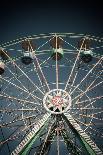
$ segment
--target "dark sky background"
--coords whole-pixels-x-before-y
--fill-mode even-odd
[[[4,1],[0,1],[0,44],[5,42],[11,40],[21,37],[33,34],[45,33],[54,32],[71,32],[82,33],[91,34],[99,36],[102,36],[103,18],[103,11],[102,4],[100,0],[97,0],[94,2],[90,0],[84,1],[86,0],[78,1],[79,0],[71,1],[67,1],[63,0],[63,1],[50,0],[46,1],[41,0],[31,1],[32,0],[25,1],[27,0],[10,1],[2,0]]]

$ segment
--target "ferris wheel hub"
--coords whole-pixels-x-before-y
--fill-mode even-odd
[[[46,93],[43,99],[43,104],[46,110],[51,113],[54,114],[61,114],[65,112],[70,108],[71,104],[71,97],[68,92],[64,91],[66,90],[58,89],[54,89]]]

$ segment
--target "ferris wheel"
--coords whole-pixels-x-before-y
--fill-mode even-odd
[[[66,33],[52,33],[48,34],[42,34],[29,36],[11,41],[0,45],[0,154],[3,155],[53,155],[102,155],[103,153],[103,38],[93,36],[84,34]]]

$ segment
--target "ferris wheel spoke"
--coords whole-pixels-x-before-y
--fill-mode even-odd
[[[23,91],[24,92],[29,93],[30,96],[31,93],[24,89],[11,82],[9,81],[11,80],[8,80],[2,77],[0,77],[0,78],[10,84],[18,89]],[[33,98],[40,100],[42,100],[38,97],[33,95]]]
[[[71,88],[71,89],[69,90],[70,94],[75,81],[79,71],[77,71],[74,78],[72,83]]]
[[[37,94],[36,91],[38,90],[36,89],[32,91],[27,95],[28,96],[24,99],[28,99],[30,94],[32,94],[31,96],[32,96],[33,95],[34,97],[33,97],[34,99],[35,100],[34,96],[35,97],[33,94],[35,94],[33,93]],[[42,98],[39,98],[39,102],[43,102],[42,101]],[[40,105],[41,105],[41,103],[39,104],[37,100],[36,100],[39,106]],[[43,86],[40,86],[42,87],[39,87],[41,90]]]
[[[0,112],[7,112],[20,111],[35,111],[36,109],[37,108],[28,109],[30,108],[26,109],[28,108],[24,109],[10,109],[4,108],[6,109],[2,108],[4,109],[0,109]]]
[[[33,61],[35,68],[33,69],[35,70],[39,80],[41,86],[41,88],[42,86],[45,93],[45,85],[43,86],[43,78],[41,78],[38,71],[38,67],[36,66],[35,65],[35,63]],[[51,57],[49,57],[41,63],[40,66],[41,68],[41,64],[42,65],[48,62],[48,59],[49,61]]]
[[[66,43],[66,44],[70,46],[75,50],[79,51],[79,49],[75,46],[70,43],[62,38],[61,36],[58,37]],[[83,36],[85,40],[85,38],[87,36]],[[82,46],[83,46],[83,45],[82,44]],[[77,54],[77,53],[76,52],[76,54]]]
[[[86,92],[85,94],[88,99],[88,101],[92,102],[91,101],[91,99],[87,94]],[[73,106],[74,108],[77,103],[78,105],[79,100],[80,99],[78,99]],[[84,92],[82,89],[78,88],[80,91],[81,92],[83,92],[81,94],[85,93]],[[71,100],[74,101],[75,100],[77,96],[73,99]],[[79,95],[78,94],[78,96],[79,96]]]
[[[92,88],[91,85],[87,87],[87,89],[82,93],[75,97],[73,100],[77,99],[79,96],[79,99],[74,103],[77,104],[81,97],[86,93],[90,91],[99,85],[103,83],[103,81],[100,82],[94,86]],[[90,87],[91,87],[91,88],[90,89]],[[91,101],[91,98],[90,99]]]
[[[58,83],[59,79],[58,78],[58,62],[57,58],[58,60],[57,56],[58,58],[57,51],[57,35],[55,36],[56,38],[56,89],[58,89],[59,84]]]
[[[92,115],[89,115],[79,114],[80,117],[85,118],[90,118],[94,119],[102,121],[100,120],[103,120],[99,118],[94,116],[94,112]],[[102,110],[101,114],[103,112]]]
[[[33,49],[31,44],[29,40],[29,43],[31,50],[34,55],[34,61],[35,65],[38,69],[37,68],[38,74],[41,80],[42,79],[44,83],[45,81],[45,84],[47,91],[50,91],[50,89],[46,78],[45,77],[39,62],[34,50]],[[37,51],[39,49],[49,42],[48,40],[47,42],[42,45],[39,47],[38,47]]]
[[[70,108],[70,110],[77,110],[75,109],[80,110],[102,110],[102,108],[94,108],[96,107],[92,108],[90,108],[86,107],[88,108]],[[76,114],[75,112],[74,116]],[[89,107],[89,104],[88,105]]]
[[[4,144],[9,141],[13,141],[21,137],[19,135],[23,132],[24,132],[28,129],[34,126],[35,124],[35,122],[31,124],[23,127],[21,126],[16,129],[11,135],[12,136],[8,136],[10,137],[6,139],[5,140],[0,142],[0,145]],[[14,134],[16,130],[20,129],[18,130],[21,130],[16,132],[18,133]],[[10,126],[11,128],[13,127],[11,126]],[[14,127],[15,127],[15,126],[14,125]]]
[[[25,89],[27,93],[28,91],[28,96],[31,95],[35,100],[35,96],[30,92],[29,91],[23,84],[15,75],[9,68],[10,67],[5,66],[7,67],[9,71],[17,81],[21,84],[24,89],[23,90]],[[21,88],[21,87],[20,86],[20,88]],[[25,92],[25,91],[24,90],[24,92]]]
[[[16,97],[11,96],[5,93],[1,94],[0,93],[0,97],[7,98],[9,100],[15,100],[21,103],[24,102],[22,103],[27,103],[34,104],[41,105],[41,104],[33,102],[28,100],[24,100]]]
[[[12,122],[16,122],[14,121],[20,119],[18,118],[23,118],[23,115],[27,112],[32,112],[30,111],[34,112],[34,110],[37,114],[39,111],[41,115],[41,113],[36,106],[35,108],[33,107],[31,111],[31,109],[27,107],[26,109],[21,108],[23,109],[15,109],[11,108],[13,109],[7,108],[2,108],[0,111],[2,115],[1,116],[1,120],[0,121],[4,119],[3,118],[4,114],[5,114],[11,117],[12,118],[13,118]],[[20,112],[21,110],[22,114],[17,115],[17,116],[16,118],[16,114],[12,112]],[[8,107],[9,107],[9,106],[8,105]],[[29,111],[29,109],[30,109],[30,110]],[[30,116],[30,113],[29,114]],[[13,115],[14,115],[14,116],[13,117]],[[8,123],[9,123],[9,122],[8,121]],[[7,123],[6,122],[6,124],[7,124]]]
[[[8,123],[4,123],[0,125],[0,127],[6,127],[6,126],[14,124],[16,122],[21,121],[35,117],[36,118],[41,115],[44,114],[44,113],[40,111],[37,109],[36,110],[36,111],[40,112],[34,115],[24,117],[22,113],[16,116],[11,122],[9,121]],[[24,109],[24,114],[26,112]],[[23,109],[22,110],[23,112]]]
[[[16,126],[17,128],[6,139],[2,140],[0,143],[1,146],[4,145],[5,143],[8,143],[9,141],[12,141],[15,140],[17,138],[17,135],[18,133],[15,134],[15,132],[16,132],[22,128],[22,125],[19,126]],[[16,135],[14,136],[14,134]],[[15,128],[15,125],[14,128]],[[19,133],[20,134],[20,132]],[[15,138],[14,138],[15,137]]]
[[[92,114],[96,115],[102,113],[103,113],[103,111],[98,111],[100,112],[95,112]],[[103,110],[102,108],[101,110]]]
[[[9,81],[14,81],[15,76],[11,77],[4,77],[7,79],[9,78]],[[7,85],[6,83],[6,87],[1,91],[4,92],[6,90],[10,83],[9,83]],[[18,75],[18,80],[21,76],[22,77],[23,74],[22,73],[19,77]],[[7,66],[6,65],[6,67],[7,67]],[[37,91],[37,88],[36,89]],[[29,93],[29,90],[28,91]],[[33,94],[32,93],[32,95],[33,95]]]
[[[103,96],[97,96],[93,98],[90,98],[91,102],[93,100],[98,100],[103,98]],[[82,103],[90,101],[88,100],[81,100],[83,101],[79,101],[78,103]]]
[[[75,115],[78,114],[80,111],[85,110],[103,110],[103,108],[102,107],[98,108],[96,108],[92,105],[97,101],[95,99],[94,101],[89,103],[85,106],[82,108],[73,108],[74,110],[77,109],[79,110],[71,115],[73,116],[77,116]],[[91,106],[93,107],[88,107]],[[93,113],[94,113],[94,112],[93,111]]]
[[[99,82],[93,86],[94,87],[89,88],[89,91],[102,84],[103,82],[103,81],[101,81]]]
[[[39,62],[41,68],[44,64],[48,64],[49,66],[49,62],[48,62],[51,58],[51,56],[48,56],[48,58],[44,60],[40,59],[41,62]],[[35,65],[35,69],[36,71],[36,67]],[[37,55],[36,52],[35,54]],[[42,51],[41,50],[41,52],[42,52]]]
[[[93,103],[95,103],[97,101],[95,100],[92,102],[91,103],[89,99],[89,103],[85,106],[83,108],[79,108],[79,109],[76,113],[72,114],[75,115],[79,113],[81,111],[79,110],[87,109],[89,109],[87,108],[92,105],[92,107],[89,108],[91,110],[95,110],[97,108],[93,107]]]
[[[0,125],[0,129],[1,128],[9,127],[10,129],[10,125],[12,125],[17,122],[19,121],[23,121],[31,118],[37,118],[37,116],[35,115],[30,115],[32,116],[24,117],[22,119],[22,115],[21,118],[13,120],[13,121],[6,123]]]
[[[85,76],[80,82],[78,85],[77,83],[77,85],[71,93],[72,95],[73,93],[81,84],[87,77],[93,70],[102,60],[103,58],[102,56],[97,62],[89,71]]]
[[[18,120],[24,121],[26,119],[23,118],[23,114],[21,114],[16,117],[10,122],[1,124],[0,128],[1,126],[1,128],[4,127],[11,127],[13,126],[9,126],[13,124],[14,127],[14,123],[20,121]],[[36,117],[35,118],[44,113],[39,111],[39,114],[35,115]],[[37,107],[36,110],[37,111],[38,111]],[[28,119],[30,119],[29,116]],[[23,111],[23,110],[22,109],[22,111]],[[25,114],[25,111],[24,112]],[[21,118],[22,118],[22,119],[21,120]]]
[[[71,109],[70,107],[70,111],[72,109],[76,109],[74,110],[78,109],[79,110],[75,113],[81,112],[79,111],[83,109],[83,108],[78,107],[80,108],[75,107],[75,105],[81,105],[79,103],[79,99],[78,102],[75,102],[72,107]],[[88,99],[88,100],[86,101],[91,102],[91,98],[85,93],[85,94]],[[80,91],[81,92],[83,93],[84,91],[82,89],[78,88]],[[91,103],[87,105],[92,105],[92,103]],[[74,100],[73,98],[72,101]],[[84,102],[83,101],[83,103],[84,103]],[[87,106],[86,105],[86,107],[87,107]]]
[[[74,71],[74,69],[76,65],[80,55],[82,49],[83,43],[84,45],[85,38],[84,38],[80,48],[79,50],[75,47],[73,46],[69,43],[61,38],[62,40],[71,46],[78,51],[79,51],[76,58],[73,66],[70,74],[66,83],[65,89],[63,90],[66,90],[69,83],[72,75]]]
[[[11,124],[11,125],[16,122],[25,120],[31,118],[36,117],[36,115],[32,115],[32,116],[25,117],[18,119],[17,119],[14,121],[13,121],[6,123],[0,125],[1,128],[6,127]]]
[[[84,95],[91,90],[103,83],[103,81],[101,81],[93,86],[92,88],[92,86],[99,77],[100,76],[96,76],[96,77],[86,89],[86,90],[81,93],[74,98],[73,100],[74,100],[79,97],[79,99],[77,101]],[[103,72],[102,70],[101,74]],[[76,103],[75,102],[75,104],[76,104]]]
[[[7,51],[6,53],[3,49],[2,51],[8,58],[9,60],[10,58],[10,62],[18,68],[23,74],[35,87],[43,94],[44,94],[39,88],[28,76],[16,63],[15,62],[7,53]]]

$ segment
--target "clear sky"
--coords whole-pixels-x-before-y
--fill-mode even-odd
[[[84,33],[91,34],[99,36],[102,36],[102,32],[103,22],[102,18],[103,16],[102,5],[100,1],[101,0],[99,0],[95,2],[89,0],[85,1],[76,1],[78,0],[72,1],[72,2],[68,0],[68,1],[63,0],[63,1],[50,0],[46,1],[40,0],[33,1],[27,0],[29,1],[23,0],[19,1],[9,1],[3,0],[0,4],[0,43],[8,41],[23,36],[27,36],[27,35],[43,33],[54,32],[71,32]]]

